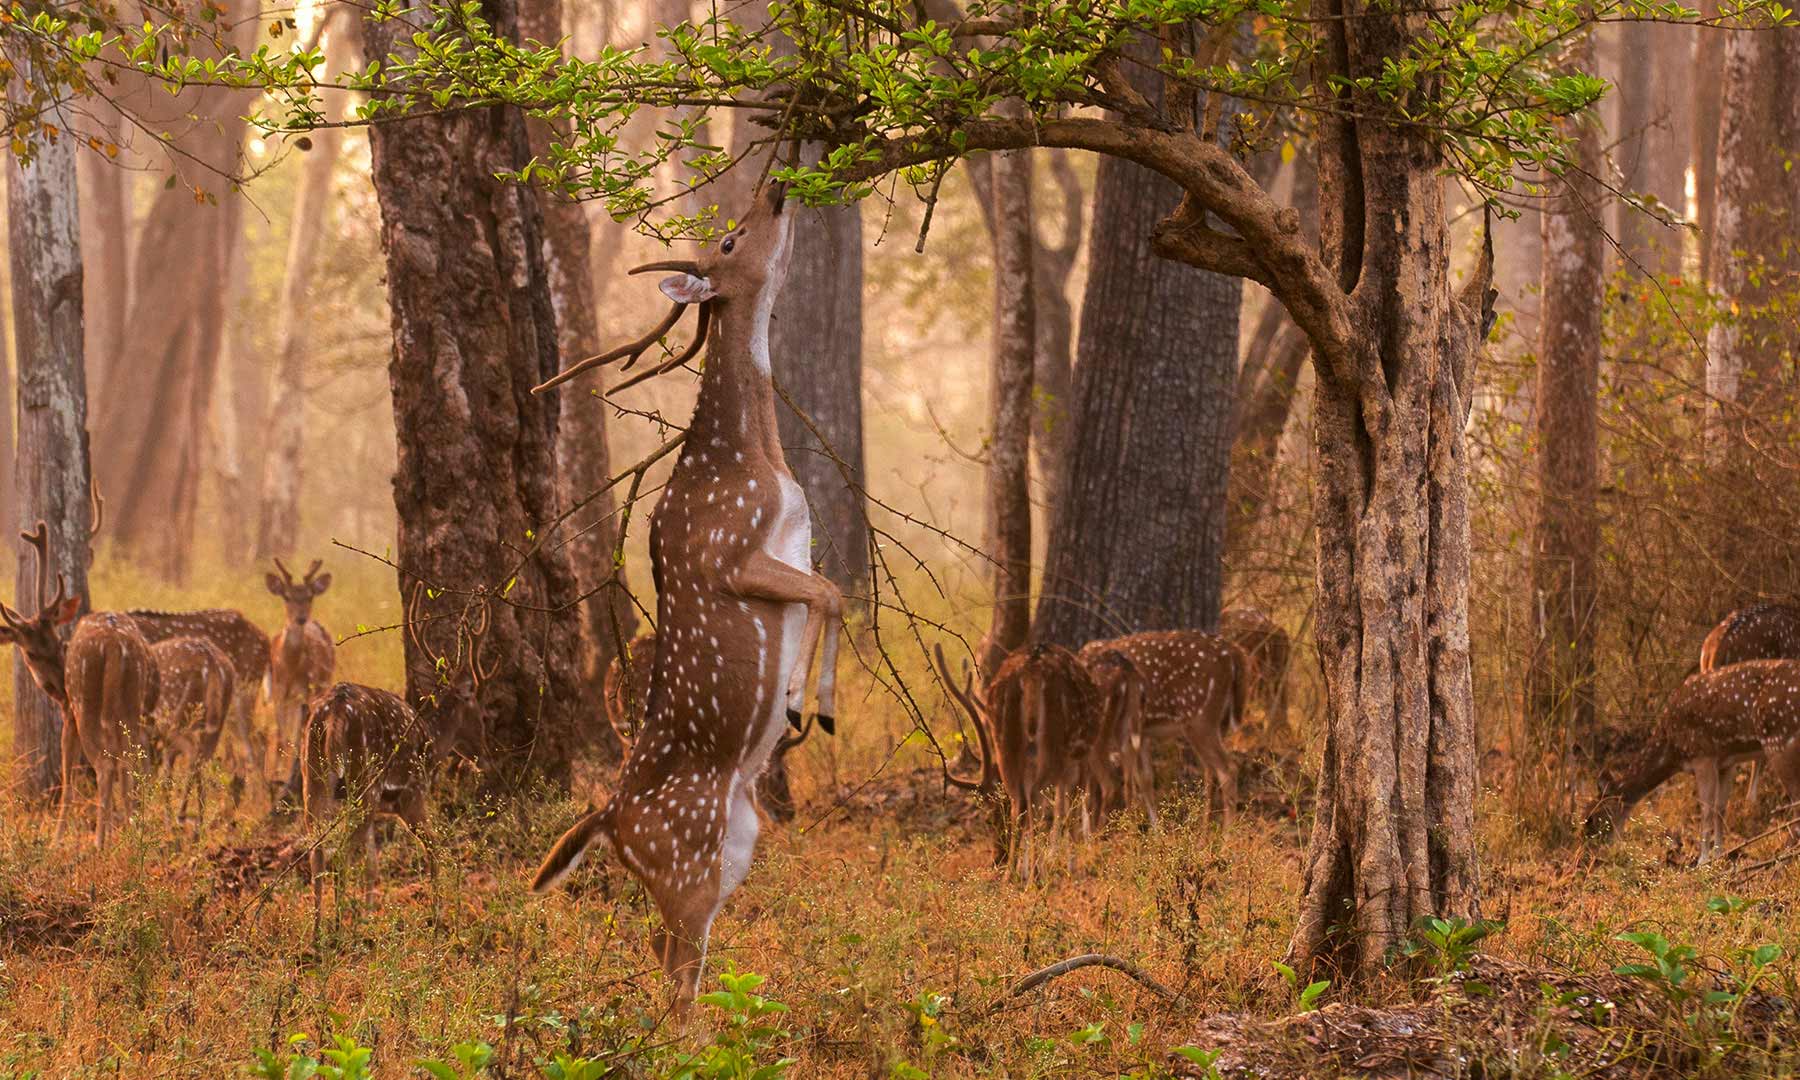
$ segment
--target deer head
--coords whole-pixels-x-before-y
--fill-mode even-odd
[[[279,577],[273,573],[266,573],[265,580],[269,592],[282,599],[289,619],[297,626],[302,626],[310,620],[313,601],[330,587],[332,574],[317,574],[323,560],[314,560],[301,581],[297,582],[279,558],[273,560],[280,573]]]
[[[59,704],[66,704],[67,696],[64,678],[65,643],[59,629],[78,618],[82,604],[81,596],[66,596],[66,577],[57,573],[57,591],[54,598],[47,597],[50,560],[47,548],[47,526],[41,519],[33,532],[19,534],[36,552],[37,570],[36,613],[29,617],[9,606],[0,603],[0,618],[5,622],[0,628],[0,644],[15,644],[22,650],[29,670],[43,691]]]
[[[785,213],[785,183],[773,183],[753,202],[751,210],[699,259],[664,260],[635,267],[629,272],[675,271],[658,285],[674,306],[659,325],[644,337],[579,362],[534,389],[534,393],[550,389],[588,370],[624,358],[621,370],[628,370],[644,352],[674,328],[688,305],[701,306],[696,334],[688,347],[671,361],[644,373],[645,377],[680,366],[699,352],[705,341],[715,307],[746,305],[765,314],[786,278],[792,247],[793,215]]]

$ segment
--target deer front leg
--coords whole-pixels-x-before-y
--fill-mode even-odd
[[[79,747],[74,721],[69,714],[64,712],[61,736],[61,787],[57,815],[53,832],[53,843],[60,841],[64,828],[66,815],[73,791],[74,766]]]
[[[842,595],[837,587],[821,575],[794,567],[760,551],[753,551],[731,572],[726,581],[727,590],[736,597],[786,604],[804,604],[808,613],[807,625],[801,641],[801,661],[796,663],[787,688],[789,714],[796,715],[803,709],[806,686],[812,681],[815,661],[823,651],[823,669],[818,678],[818,714],[821,727],[829,733],[835,731],[835,701],[834,678],[837,644],[842,624]],[[825,639],[822,651],[817,647],[821,635]]]

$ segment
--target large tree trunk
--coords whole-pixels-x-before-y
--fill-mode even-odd
[[[158,192],[137,245],[130,310],[121,354],[101,368],[106,381],[96,387],[95,467],[100,490],[108,499],[109,529],[144,568],[177,581],[185,577],[194,549],[196,503],[221,345],[230,250],[239,238],[242,203],[226,177],[237,172],[248,104],[243,92],[210,87],[191,90],[173,100],[147,94],[158,114],[140,111],[141,120],[176,130],[170,165],[184,181]],[[248,0],[232,0],[223,16],[237,47],[245,47],[257,34],[256,6]]]
[[[1374,973],[1422,915],[1472,915],[1479,903],[1474,813],[1476,773],[1468,614],[1470,556],[1466,425],[1492,257],[1457,297],[1451,294],[1442,158],[1430,134],[1380,117],[1393,115],[1375,92],[1343,89],[1346,110],[1320,120],[1321,250],[1349,298],[1342,332],[1316,338],[1315,428],[1318,459],[1316,506],[1318,557],[1317,645],[1325,680],[1325,738],[1317,803],[1293,945],[1298,961],[1343,975]],[[1321,0],[1321,65],[1335,77],[1372,79],[1430,24],[1423,4],[1366,5],[1355,0]]]
[[[1034,243],[1031,208],[1032,161],[1027,149],[996,155],[992,168],[993,197],[999,223],[994,235],[994,311],[990,389],[991,435],[988,450],[985,548],[993,562],[993,614],[979,654],[983,675],[991,677],[1008,654],[1025,644],[1031,629],[1031,515],[1029,479],[1035,339],[1033,272]]]
[[[786,405],[777,410],[781,442],[791,471],[805,492],[813,520],[814,561],[848,596],[869,595],[869,532],[864,496],[865,477],[862,404],[863,338],[863,250],[860,208],[799,209],[788,277],[774,311],[770,345],[774,380],[795,406],[811,420],[811,428]]]
[[[1596,507],[1598,455],[1597,395],[1606,254],[1600,216],[1603,202],[1600,136],[1594,117],[1576,118],[1576,166],[1560,180],[1557,200],[1543,209],[1542,307],[1536,418],[1538,491],[1532,555],[1532,605],[1535,645],[1525,695],[1539,754],[1560,754],[1569,738],[1593,732],[1595,724],[1595,643],[1599,526]],[[1575,52],[1574,68],[1589,71],[1593,52],[1591,40]]]
[[[519,169],[532,156],[524,117],[515,107],[489,106],[378,124],[371,128],[373,175],[382,216],[394,341],[390,370],[398,443],[395,495],[400,530],[396,549],[401,591],[410,598],[420,580],[443,592],[425,597],[405,650],[408,696],[441,732],[456,722],[441,703],[440,676],[467,687],[466,670],[434,671],[436,656],[468,660],[456,645],[463,619],[442,617],[485,605],[487,630],[476,657],[491,674],[480,682],[477,705],[484,763],[510,771],[523,765],[565,780],[576,724],[599,713],[579,685],[577,584],[564,553],[541,534],[560,504],[556,478],[557,398],[530,390],[557,370],[560,351],[535,194],[495,176]],[[417,4],[388,20],[364,22],[367,54],[413,56],[410,26],[430,16]],[[487,0],[479,12],[499,34],[517,39],[514,0]]]
[[[312,147],[305,155],[295,197],[279,305],[275,377],[265,430],[261,500],[255,552],[257,561],[294,554],[299,541],[308,344],[315,337],[310,332],[309,301],[321,249],[328,236],[334,177],[343,142],[343,129],[326,127],[311,133]],[[331,12],[325,43],[326,71],[348,71],[358,48],[359,32],[355,10],[344,8]]]
[[[1053,513],[1035,639],[1073,648],[1093,639],[1146,629],[1211,628],[1217,621],[1220,599],[1241,282],[1153,257],[1145,225],[1173,211],[1181,195],[1169,180],[1124,160],[1106,159],[1100,163],[1093,215],[1088,280],[1078,344],[1066,494]]]
[[[47,523],[53,571],[64,574],[73,595],[86,597],[90,508],[82,300],[83,288],[74,137],[68,117],[61,106],[51,108],[46,118],[65,133],[52,143],[38,134],[38,157],[26,168],[12,167],[9,177],[9,247],[15,344],[18,361],[18,453],[16,471],[19,528],[29,530],[39,519]],[[48,792],[59,778],[61,715],[39,689],[19,656],[15,656],[14,725],[15,777],[24,793],[38,795]],[[36,607],[18,598],[35,597],[37,571],[31,553],[20,554],[14,600],[30,612]],[[33,73],[21,60],[10,89],[24,100]]]
[[[580,674],[590,700],[601,700],[606,667],[637,631],[638,617],[615,559],[620,533],[613,494],[605,490],[564,524],[565,550],[582,594]],[[544,256],[555,315],[561,367],[604,351],[598,319],[592,229],[582,204],[540,189],[538,201],[544,222]],[[557,444],[561,505],[566,508],[586,500],[605,487],[611,472],[605,401],[598,394],[564,391],[561,396],[561,423]],[[546,43],[562,38],[564,13],[561,0],[525,0],[520,9],[520,35]],[[528,124],[535,154],[544,154],[554,133],[546,122],[533,120]],[[616,739],[603,737],[592,741],[591,749],[616,752]]]

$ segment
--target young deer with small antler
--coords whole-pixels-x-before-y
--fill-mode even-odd
[[[1145,632],[1087,643],[1079,655],[1092,668],[1106,652],[1118,652],[1130,659],[1144,681],[1142,708],[1144,738],[1158,740],[1183,736],[1219,789],[1225,823],[1229,824],[1235,815],[1236,793],[1235,775],[1224,738],[1243,717],[1251,670],[1243,651],[1219,636],[1199,631],[1180,630]],[[1154,802],[1153,791],[1145,797]]]
[[[59,572],[55,598],[47,596],[50,559],[46,524],[40,520],[34,532],[20,534],[37,554],[37,612],[29,617],[0,603],[0,644],[19,645],[35,681],[62,710],[62,783],[54,836],[60,839],[74,784],[74,770],[83,756],[94,767],[97,781],[96,845],[105,847],[113,815],[115,784],[122,813],[128,816],[133,802],[131,758],[148,752],[144,720],[158,700],[158,672],[148,646],[130,617],[113,611],[80,616],[82,597],[66,595],[66,578]],[[59,628],[79,618],[71,638],[64,644]]]
[[[553,848],[535,877],[535,892],[558,884],[596,840],[609,839],[627,868],[644,882],[665,921],[653,944],[683,1009],[695,994],[712,923],[723,904],[748,874],[759,826],[754,790],[789,721],[798,725],[821,640],[817,714],[820,727],[832,731],[835,654],[843,615],[840,591],[810,566],[810,511],[786,464],[777,430],[768,341],[772,306],[786,275],[793,232],[782,185],[774,184],[755,200],[752,210],[698,261],[665,262],[638,268],[676,271],[660,285],[676,308],[658,329],[639,341],[574,366],[545,387],[609,360],[640,355],[667,331],[687,305],[701,305],[697,337],[677,361],[694,353],[710,328],[713,335],[697,402],[679,459],[652,517],[650,547],[658,598],[657,640],[644,720],[611,802],[574,826]]]
[[[1676,773],[1700,760],[1722,761],[1761,753],[1791,798],[1800,798],[1800,660],[1753,660],[1690,676],[1672,695],[1651,734],[1626,768],[1604,775],[1595,803],[1584,824],[1587,837],[1610,840],[1637,804]],[[1723,841],[1723,801],[1718,792],[1699,788],[1702,803],[1703,831],[1700,860],[1709,861]]]
[[[311,616],[313,601],[331,586],[331,574],[318,574],[323,560],[314,560],[298,583],[279,558],[274,562],[281,575],[265,574],[267,591],[282,599],[287,617],[282,629],[271,640],[267,689],[274,704],[275,721],[268,749],[267,776],[272,782],[283,783],[289,796],[298,792],[299,779],[298,746],[301,734],[301,710],[307,701],[331,684],[335,669],[335,644],[327,630]]]
[[[257,694],[269,672],[271,646],[269,637],[240,611],[225,609],[172,612],[134,609],[127,612],[150,645],[176,638],[194,638],[208,641],[224,653],[233,669],[234,695],[228,721],[244,777],[256,775],[264,768],[264,752],[252,741],[251,720]]]

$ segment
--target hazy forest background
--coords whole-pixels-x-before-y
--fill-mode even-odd
[[[396,1076],[424,1056],[504,1075],[752,1075],[724,1062],[800,1059],[793,1075],[1206,1075],[1212,1046],[1278,1075],[1439,1070],[1458,1053],[1511,1062],[1499,1075],[1778,1075],[1793,1067],[1797,873],[1766,829],[1792,816],[1772,781],[1752,807],[1740,779],[1730,821],[1745,857],[1695,869],[1696,817],[1684,778],[1636,816],[1624,842],[1596,855],[1580,845],[1580,818],[1607,763],[1641,740],[1722,616],[1754,600],[1800,600],[1800,440],[1794,423],[1800,30],[1731,31],[1625,20],[1597,26],[1567,53],[1612,86],[1594,111],[1559,120],[1585,173],[1497,196],[1445,178],[1452,278],[1478,277],[1490,241],[1498,318],[1473,374],[1467,437],[1479,909],[1421,936],[1413,967],[1374,982],[1287,966],[1324,748],[1327,692],[1317,649],[1316,382],[1307,339],[1262,286],[1156,257],[1150,232],[1182,192],[1138,165],[1063,149],[1029,153],[1030,304],[995,269],[1019,210],[996,214],[996,159],[981,154],[947,171],[930,206],[906,194],[801,214],[804,244],[777,312],[775,376],[827,438],[828,453],[784,410],[783,442],[814,507],[816,559],[852,600],[836,738],[814,734],[788,758],[797,817],[764,833],[757,869],[723,918],[703,990],[725,969],[769,977],[722,1006],[703,1066],[677,1056],[640,942],[656,917],[609,854],[565,897],[527,898],[524,875],[584,802],[604,800],[619,753],[600,711],[600,672],[653,606],[644,522],[674,458],[660,460],[586,510],[565,554],[583,591],[608,574],[622,522],[623,584],[585,602],[554,693],[571,726],[564,771],[502,796],[464,777],[436,879],[406,842],[388,843],[381,904],[337,898],[335,938],[315,942],[291,824],[268,820],[262,791],[189,835],[155,800],[112,850],[49,844],[47,708],[22,664],[1,695],[0,750],[12,769],[0,823],[0,1076],[215,1075],[362,1043]],[[77,152],[87,436],[104,521],[83,579],[93,608],[238,608],[268,629],[283,619],[264,573],[321,559],[335,580],[314,611],[338,641],[336,677],[399,690],[418,680],[404,635],[402,513],[431,499],[430,463],[402,462],[389,267],[368,126],[277,136],[248,125],[251,91],[195,86],[175,96],[128,70],[85,110]],[[1285,722],[1263,710],[1233,736],[1244,812],[1227,828],[1185,786],[1157,832],[1124,821],[1081,848],[1075,870],[1025,885],[992,868],[987,808],[942,783],[945,757],[966,767],[973,737],[929,668],[925,645],[944,640],[960,660],[999,636],[1069,644],[1152,627],[1214,627],[1230,607],[1266,612],[1293,640]],[[537,192],[564,362],[644,332],[666,308],[653,280],[623,273],[669,249],[601,210]],[[698,380],[680,369],[602,403],[586,383],[564,392],[552,499],[533,508],[555,512],[659,449],[691,412]],[[658,29],[707,15],[676,0],[591,4],[523,0],[521,33],[588,58],[608,44],[667,50]],[[233,45],[317,43],[333,67],[353,66],[369,42],[354,10],[315,3],[279,10],[211,3]],[[8,334],[0,419],[0,520],[28,529],[47,504],[15,490],[15,457],[40,453],[21,419],[48,384]],[[1319,235],[1315,132],[1302,123],[1263,141],[1244,168]],[[1097,974],[1056,981],[1033,1006],[1005,994],[1006,980],[1068,954],[1127,956],[1180,997]],[[989,492],[1029,443],[1028,514],[996,518]],[[0,262],[0,321],[10,328],[37,267],[11,248]],[[218,808],[245,765],[224,745],[206,780]],[[1008,349],[1031,366],[1029,410],[1006,404]],[[526,679],[489,710],[503,735],[535,696]],[[749,181],[734,173],[687,200],[731,202]],[[715,117],[704,141],[730,147],[749,137]],[[666,109],[624,129],[628,141],[674,120]],[[782,1015],[745,1004],[752,989],[792,1006]],[[31,552],[21,548],[17,597],[36,581]],[[1612,1021],[1593,1017],[1595,994],[1618,1002]],[[1655,978],[1622,969],[1650,951]],[[14,214],[21,167],[5,170]]]

